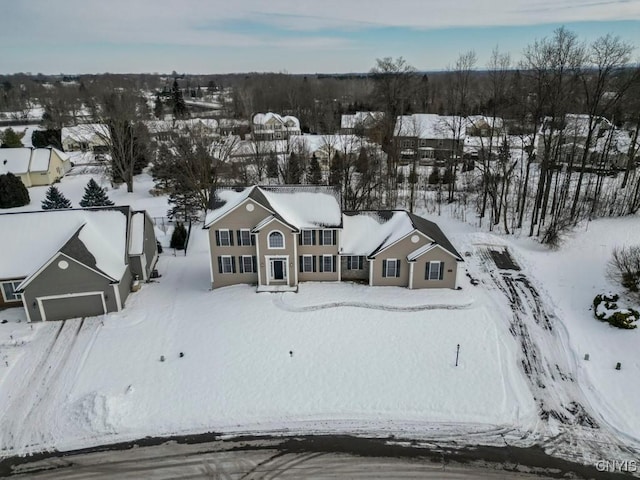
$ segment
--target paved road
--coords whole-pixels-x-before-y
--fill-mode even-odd
[[[577,465],[547,456],[541,450],[497,447],[452,448],[431,446],[418,446],[379,439],[367,439],[344,436],[280,438],[249,437],[233,440],[215,440],[198,443],[178,443],[174,441],[142,447],[123,444],[108,450],[46,456],[0,462],[0,475],[14,473],[11,478],[89,480],[116,479],[215,479],[220,480],[357,479],[509,479],[582,478],[608,479],[629,478],[618,474],[600,473],[595,468]],[[200,439],[190,438],[190,442]]]

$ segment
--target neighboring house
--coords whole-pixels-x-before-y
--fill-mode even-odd
[[[0,149],[0,174],[5,174],[10,172],[19,177],[26,187],[50,185],[56,182],[66,174],[71,168],[71,162],[69,156],[63,152],[52,147],[47,148],[8,148]]]
[[[110,132],[108,126],[103,124],[81,124],[75,126],[67,127],[63,127],[61,131],[61,138],[62,146],[65,151],[99,151],[107,148],[110,141]]]
[[[152,138],[157,141],[164,142],[169,141],[182,136],[196,135],[206,137],[217,138],[219,135],[218,121],[214,119],[195,118],[186,120],[176,120],[172,121],[166,120],[154,120],[146,121],[145,124]]]
[[[394,132],[394,145],[401,163],[407,164],[416,160],[423,165],[442,165],[448,160],[453,159],[458,160],[462,158],[464,141],[467,123],[465,117],[451,116],[442,116],[434,114],[415,114],[397,117]]]
[[[266,113],[258,113],[253,116],[251,125],[253,138],[258,141],[287,139],[292,136],[301,134],[300,123],[296,117],[292,116],[282,116],[271,112]]]
[[[353,114],[343,114],[341,117],[340,133],[344,135],[356,134],[357,135],[364,135],[369,134],[372,130],[376,128],[384,117],[384,112],[357,112]]]
[[[466,117],[465,132],[466,136],[479,137],[501,137],[505,132],[505,127],[504,120],[499,117],[491,117],[480,115],[475,115]]]
[[[237,135],[242,138],[251,131],[250,125],[248,120],[223,118],[219,120],[219,132],[221,136],[233,135]]]
[[[301,135],[292,138],[290,141],[292,151],[306,158],[311,158],[314,154],[324,172],[329,171],[331,161],[337,152],[345,158],[354,157],[358,155],[362,147],[378,148],[371,143],[355,135]]]
[[[207,214],[204,227],[209,230],[211,281],[212,288],[238,284],[258,285],[258,291],[296,291],[299,281],[364,281],[373,286],[383,285],[413,288],[456,288],[458,264],[462,258],[436,224],[406,211],[352,212],[341,213],[338,192],[330,187],[306,186],[271,187],[255,186],[235,189],[219,189],[212,193],[212,208]]]
[[[0,287],[2,295],[0,307],[24,306],[28,321],[46,321],[98,315],[122,310],[135,278],[148,279],[157,259],[156,241],[152,221],[145,212],[132,212],[129,207],[107,207],[103,208],[56,210],[0,214],[0,231],[11,233],[0,237],[0,249],[3,253],[3,260],[0,264]]]

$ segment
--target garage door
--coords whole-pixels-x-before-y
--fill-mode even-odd
[[[95,294],[49,299],[39,299],[42,306],[41,309],[42,319],[48,321],[90,316],[101,315],[105,313],[102,295],[93,293]]]

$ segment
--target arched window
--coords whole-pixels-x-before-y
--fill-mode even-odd
[[[282,233],[278,231],[274,231],[269,234],[268,238],[268,242],[269,248],[274,249],[281,249],[285,248],[284,245],[284,237]]]

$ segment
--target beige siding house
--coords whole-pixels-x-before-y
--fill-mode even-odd
[[[328,187],[308,186],[254,186],[246,188],[216,190],[212,196],[212,207],[205,220],[205,228],[209,230],[211,286],[215,288],[238,284],[257,285],[258,291],[296,291],[300,281],[358,281],[374,286],[400,286],[410,288],[456,288],[458,267],[462,258],[436,224],[425,219],[402,210],[387,211],[341,212],[338,192]]]
[[[63,152],[51,147],[49,148],[12,148],[0,149],[0,174],[12,173],[20,178],[23,183],[26,187],[49,185],[53,184],[65,175],[71,168],[71,163],[69,157]]]

